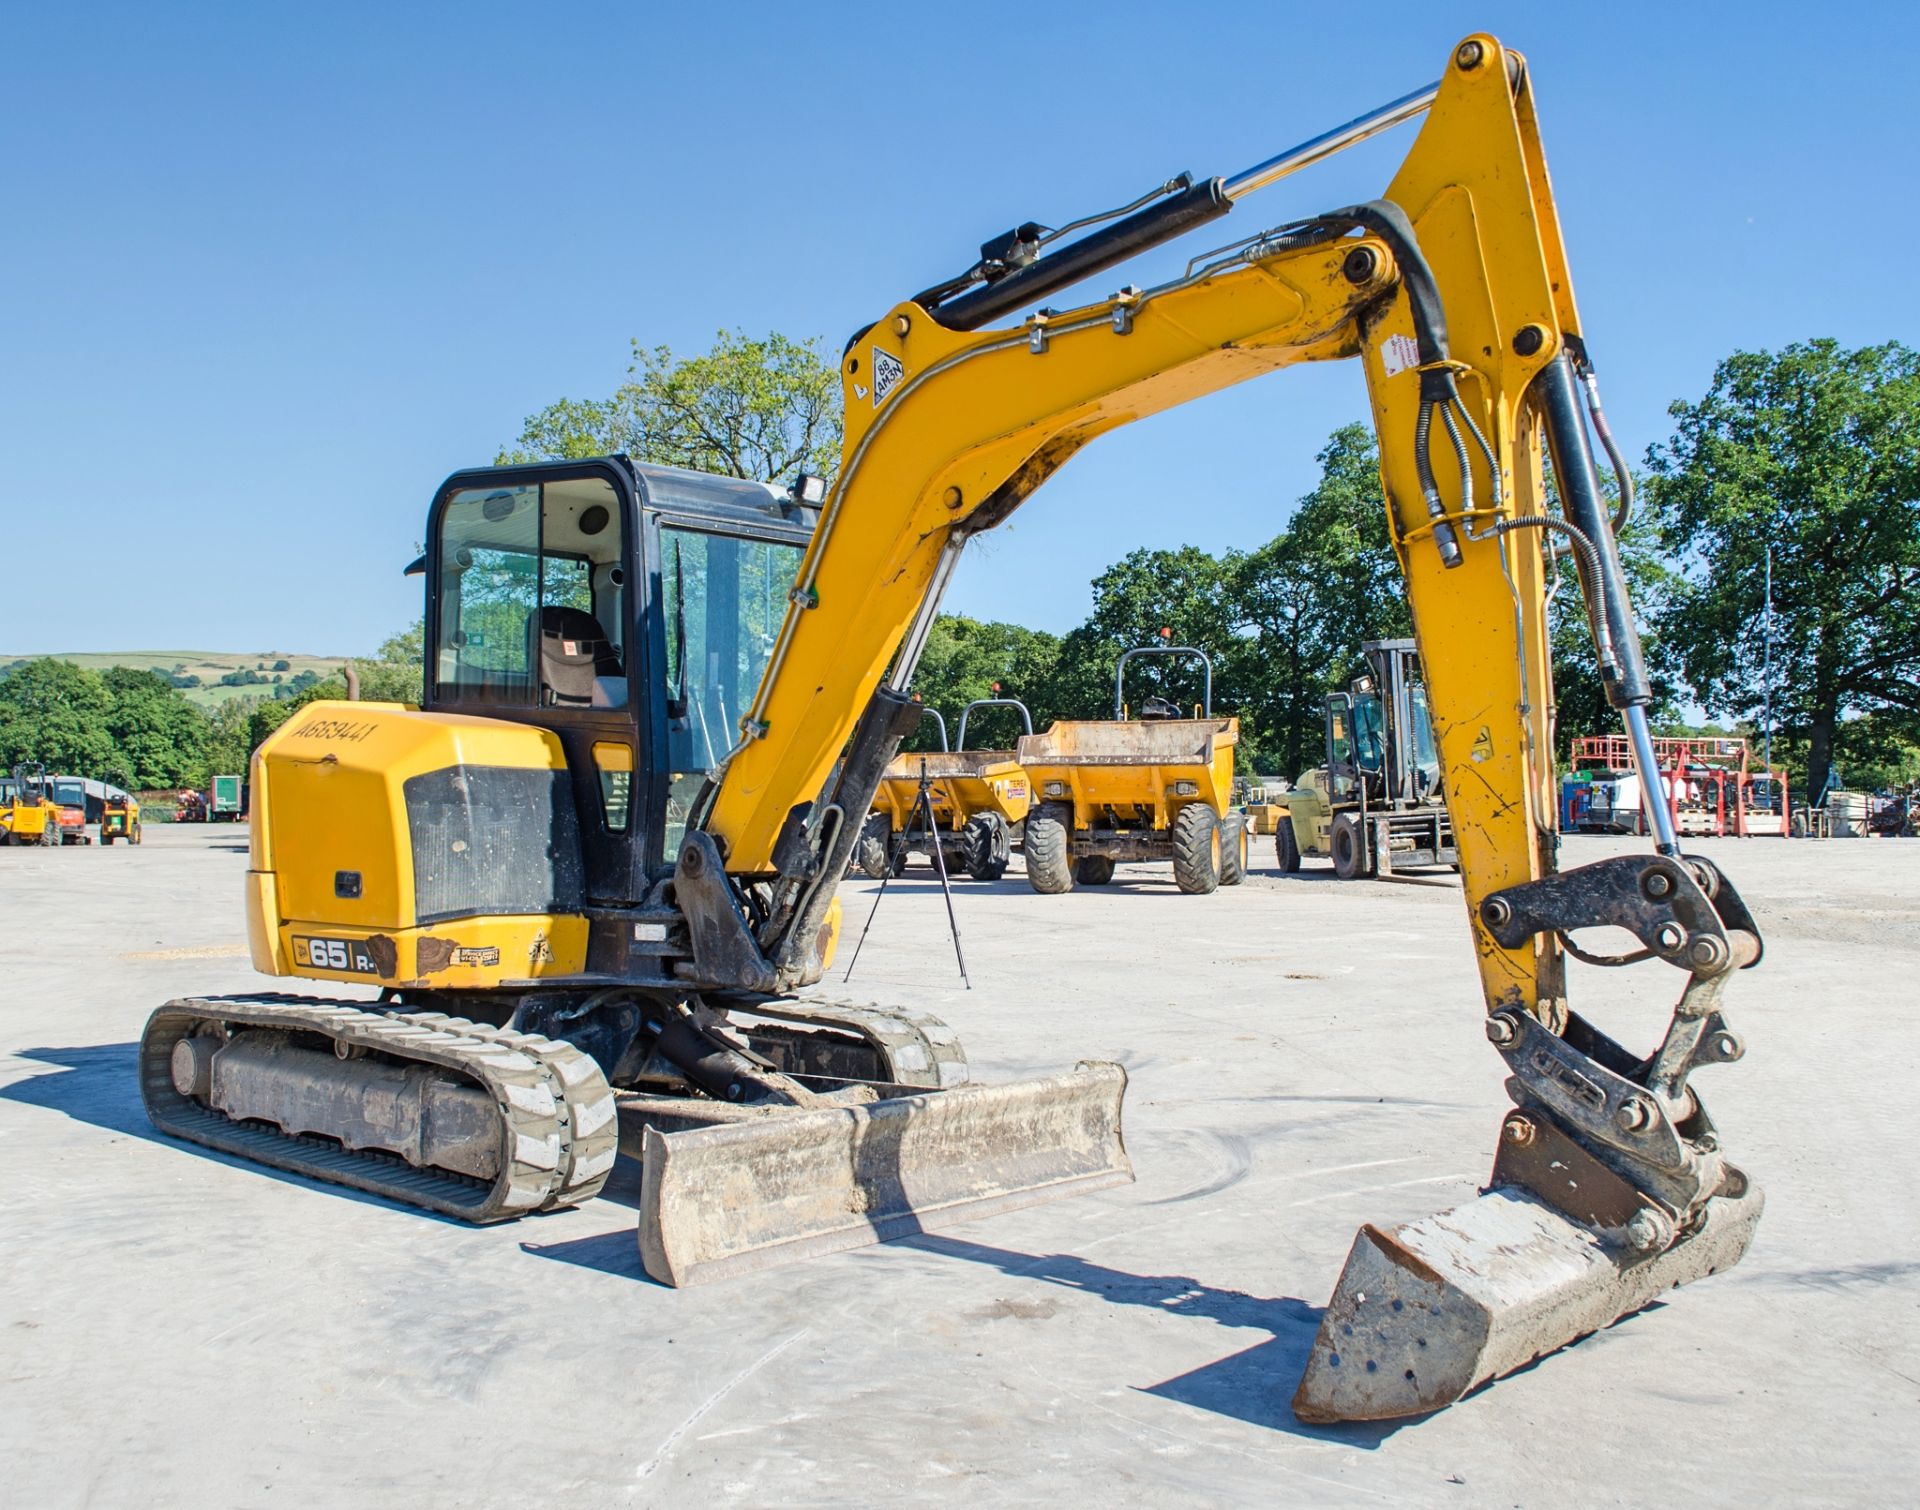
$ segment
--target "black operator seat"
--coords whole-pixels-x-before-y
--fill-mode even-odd
[[[573,607],[545,606],[539,612],[539,656],[544,688],[543,701],[550,706],[616,708],[626,706],[626,679],[620,653],[593,614]]]

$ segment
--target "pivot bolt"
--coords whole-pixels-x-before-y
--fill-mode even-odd
[[[1482,906],[1483,917],[1489,926],[1495,928],[1502,928],[1512,920],[1512,906],[1504,897],[1492,896],[1485,900]]]
[[[1521,328],[1512,338],[1512,346],[1515,353],[1524,358],[1531,357],[1539,353],[1546,343],[1546,333],[1539,325],[1530,324]]]
[[[957,486],[950,486],[945,491],[943,498],[944,506],[950,510],[958,510],[964,501],[963,491]]]
[[[1515,1116],[1507,1122],[1504,1129],[1507,1140],[1516,1146],[1523,1147],[1530,1145],[1535,1139],[1535,1126],[1525,1117]]]
[[[1504,1047],[1513,1043],[1518,1037],[1519,1026],[1512,1014],[1507,1012],[1499,1012],[1488,1017],[1485,1028],[1487,1039],[1497,1047]]]
[[[1470,71],[1479,66],[1484,58],[1484,49],[1481,43],[1474,41],[1463,42],[1457,49],[1454,58],[1457,67],[1463,71]]]
[[[1685,941],[1685,931],[1676,923],[1670,921],[1661,925],[1655,936],[1659,947],[1664,953],[1678,950]]]
[[[1720,939],[1708,934],[1695,935],[1689,949],[1689,961],[1698,970],[1709,970],[1725,962],[1726,950]]]
[[[702,874],[704,861],[701,851],[695,846],[690,844],[683,849],[680,856],[680,866],[690,877]]]
[[[1643,888],[1647,896],[1656,900],[1664,898],[1673,891],[1672,877],[1662,870],[1652,870],[1647,873],[1643,882]]]
[[[1625,1236],[1628,1243],[1636,1252],[1648,1252],[1662,1246],[1666,1235],[1664,1222],[1651,1210],[1642,1207],[1626,1225]]]
[[[1364,285],[1373,278],[1378,264],[1378,258],[1371,248],[1362,246],[1356,248],[1347,255],[1342,266],[1343,274],[1349,282],[1355,285]]]
[[[1622,1130],[1630,1132],[1642,1131],[1650,1125],[1653,1119],[1652,1108],[1642,1097],[1630,1097],[1622,1101],[1615,1114],[1615,1122]]]
[[[909,333],[911,326],[910,318],[903,314],[896,317],[893,323],[894,333],[899,337],[904,337]]]

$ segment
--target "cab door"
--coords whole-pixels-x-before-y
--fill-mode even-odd
[[[442,486],[429,517],[426,708],[489,717],[550,729],[561,741],[578,843],[583,902],[620,907],[641,901],[648,883],[644,805],[634,798],[645,789],[648,665],[636,602],[638,511],[632,476],[619,461],[597,461],[458,472]]]

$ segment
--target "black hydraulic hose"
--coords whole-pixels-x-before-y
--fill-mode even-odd
[[[1383,199],[1339,209],[1319,219],[1326,226],[1361,230],[1384,241],[1396,259],[1413,318],[1419,364],[1421,406],[1416,421],[1415,450],[1416,474],[1443,566],[1457,567],[1463,559],[1456,530],[1445,519],[1445,506],[1433,474],[1429,450],[1432,412],[1440,408],[1461,463],[1463,483],[1462,506],[1464,511],[1471,503],[1471,476],[1463,448],[1447,411],[1458,402],[1458,384],[1451,365],[1445,312],[1430,265],[1426,261],[1410,219],[1398,205]]]
[[[1592,552],[1581,556],[1589,571],[1581,583],[1591,610],[1604,619],[1616,660],[1612,677],[1603,661],[1601,671],[1611,705],[1620,711],[1652,702],[1652,689],[1627,596],[1618,549],[1598,483],[1572,363],[1564,351],[1552,359],[1533,380],[1532,389],[1540,411],[1567,524],[1584,536]]]
[[[1631,517],[1635,491],[1632,475],[1608,425],[1600,399],[1596,372],[1582,337],[1569,334],[1563,339],[1572,359],[1575,373],[1581,384],[1592,425],[1607,455],[1616,479],[1618,498],[1612,520],[1612,527],[1616,535],[1625,528]]]

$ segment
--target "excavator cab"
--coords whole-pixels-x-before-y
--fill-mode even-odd
[[[814,521],[814,510],[788,489],[612,459],[458,472],[441,487],[430,510],[426,559],[429,661],[423,708],[503,719],[551,731],[564,750],[566,771],[504,775],[504,785],[548,790],[497,793],[502,812],[565,827],[578,840],[578,874],[562,876],[561,894],[590,906],[635,905],[672,865],[699,789],[738,739],[738,719],[759,680]]]

